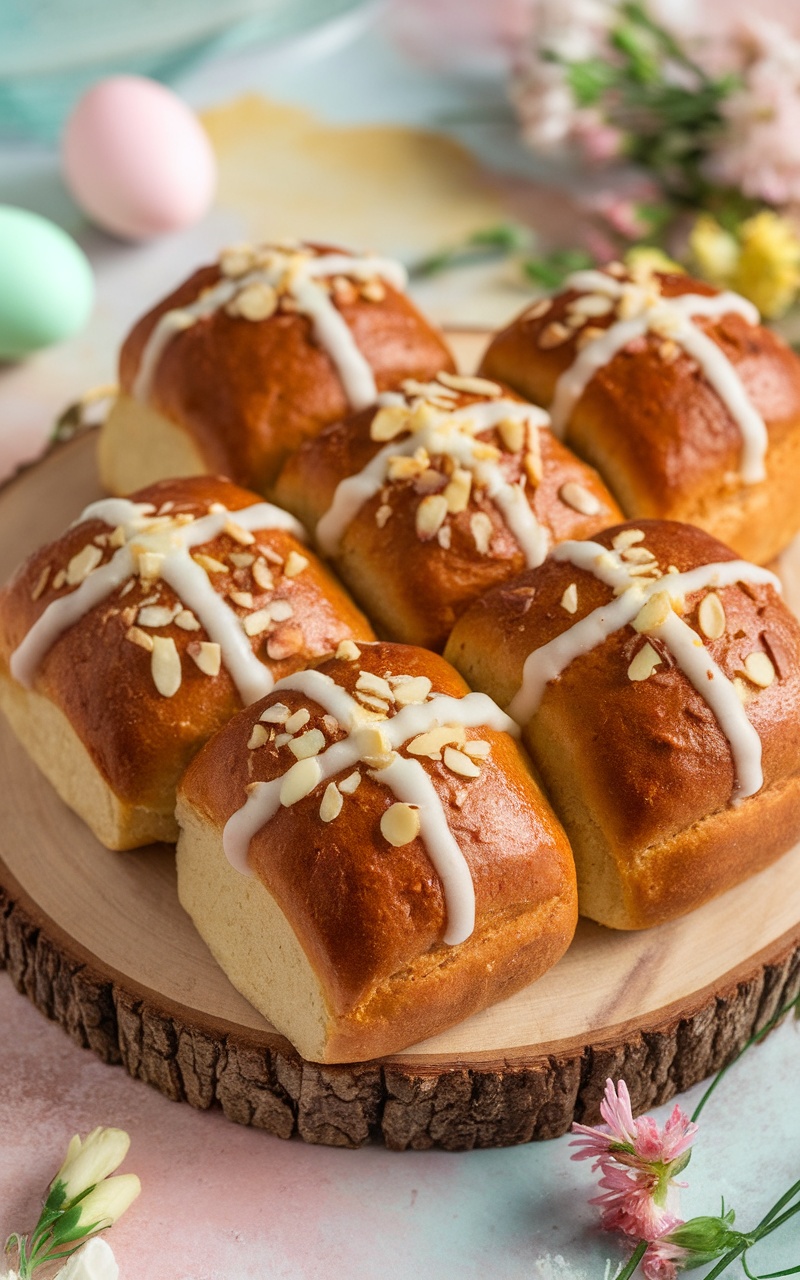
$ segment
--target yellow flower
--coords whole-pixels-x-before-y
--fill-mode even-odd
[[[640,245],[629,249],[624,257],[624,262],[633,278],[646,277],[655,272],[684,274],[684,268],[677,262],[672,259],[662,250],[654,246]]]
[[[779,316],[790,307],[800,287],[800,240],[794,227],[788,220],[771,211],[765,210],[745,221],[739,229],[740,255],[730,281],[732,287],[750,299],[765,317]]]
[[[696,221],[689,235],[689,246],[700,275],[711,283],[720,286],[728,286],[738,265],[740,250],[736,238],[731,234],[723,229],[711,215],[703,214]]]

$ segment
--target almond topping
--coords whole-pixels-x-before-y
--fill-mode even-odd
[[[346,794],[353,794],[357,789],[361,781],[361,775],[357,770],[339,783],[339,789]]]
[[[290,713],[288,708],[285,704],[278,702],[266,708],[260,715],[260,720],[267,723],[284,724]]]
[[[312,792],[321,780],[321,768],[315,756],[297,761],[287,772],[282,779],[279,795],[281,805],[288,807],[296,803]]]
[[[319,754],[325,747],[325,735],[317,728],[310,730],[289,742],[289,748],[298,759],[305,759]]]
[[[637,563],[649,563],[656,564],[657,562],[651,551],[645,547],[638,545],[633,545],[625,548],[621,551],[621,558],[630,564]]]
[[[563,503],[580,513],[588,516],[597,515],[602,507],[597,497],[583,486],[575,482],[568,482],[559,489],[559,496]]]
[[[448,550],[450,549],[452,540],[452,531],[450,527],[451,526],[443,525],[438,531],[436,535],[437,542],[443,549]]]
[[[126,639],[152,653],[153,647],[153,637],[136,626],[131,626],[126,633]]]
[[[227,535],[243,546],[251,545],[256,541],[253,533],[239,525],[234,519],[228,519],[225,524],[224,531]]]
[[[570,329],[561,322],[556,321],[547,324],[538,336],[538,346],[542,349],[551,349],[565,342],[571,335]]]
[[[268,606],[268,610],[273,620],[277,622],[285,621],[293,616],[294,610],[291,604],[286,599],[280,599],[273,602]]]
[[[332,736],[338,731],[340,727],[339,722],[336,717],[326,712],[321,719],[326,732]]]
[[[248,285],[237,294],[234,300],[235,313],[250,321],[257,322],[272,316],[278,307],[278,296],[276,290],[270,285],[264,282],[255,282]]]
[[[477,551],[483,556],[488,553],[493,533],[493,527],[490,517],[481,511],[471,516],[470,527]]]
[[[189,647],[189,651],[192,658],[201,672],[211,677],[217,676],[221,668],[221,646],[215,642],[202,641],[198,643],[193,641]]]
[[[163,564],[164,558],[163,554],[149,551],[144,551],[139,554],[137,561],[137,567],[139,575],[144,579],[152,581],[159,578]]]
[[[596,294],[589,294],[576,298],[569,306],[570,311],[581,316],[596,317],[605,316],[612,310],[613,304],[612,300],[602,295]]]
[[[665,363],[670,364],[674,362],[679,356],[681,349],[679,345],[671,339],[667,339],[660,344],[658,350],[659,356]]]
[[[256,723],[252,728],[247,747],[252,750],[263,746],[268,740],[268,732],[262,724]]]
[[[420,676],[394,685],[394,697],[396,704],[400,707],[413,704],[424,703],[431,691],[431,682],[428,677]]]
[[[47,565],[41,572],[37,581],[31,592],[31,597],[32,601],[38,600],[45,590],[51,571],[51,566]]]
[[[109,536],[108,545],[114,549],[118,549],[124,546],[126,542],[126,535],[124,525],[118,525],[113,530]]]
[[[175,613],[172,609],[165,606],[152,605],[140,608],[136,621],[139,626],[151,628],[159,628],[171,625]]]
[[[383,768],[390,764],[394,754],[389,740],[379,727],[372,725],[360,726],[355,732],[356,741],[358,746],[360,757],[370,766],[377,769]]]
[[[384,300],[386,296],[386,292],[385,287],[380,280],[374,279],[363,284],[360,291],[361,297],[368,301],[379,302]]]
[[[172,697],[180,687],[182,678],[180,657],[172,637],[154,637],[151,659],[151,673],[157,691],[165,697]]]
[[[577,613],[578,601],[577,587],[576,583],[572,583],[565,589],[560,602],[563,608],[571,614]]]
[[[380,821],[380,829],[385,839],[394,847],[401,847],[411,842],[418,836],[420,829],[420,819],[418,809],[402,802],[394,802],[383,814]]]
[[[284,575],[289,578],[295,578],[306,569],[309,563],[309,559],[295,551],[292,550],[286,560],[284,567]]]
[[[453,772],[461,776],[474,778],[479,776],[481,771],[479,766],[465,753],[450,746],[444,748],[443,757],[445,766]]]
[[[551,309],[552,303],[551,298],[542,298],[531,305],[531,306],[524,314],[524,319],[537,319],[541,318]]]
[[[370,427],[370,439],[379,442],[387,442],[393,440],[399,435],[411,429],[411,423],[409,411],[404,405],[391,405],[380,408],[372,420]]]
[[[726,617],[723,605],[718,595],[711,591],[701,600],[698,612],[698,620],[701,632],[708,638],[714,640],[718,639],[724,634],[726,625]]]
[[[302,651],[304,643],[304,635],[302,629],[294,624],[283,627],[278,635],[273,635],[268,638],[266,646],[268,656],[271,660],[281,661]]]
[[[99,548],[90,543],[85,546],[82,550],[71,558],[66,569],[66,582],[70,585],[75,585],[83,581],[101,562],[103,553]]]
[[[189,609],[183,608],[178,612],[173,620],[178,627],[184,630],[191,631],[195,631],[200,629],[200,624],[193,613]]]
[[[579,352],[586,346],[600,338],[605,334],[606,330],[597,326],[588,325],[581,330],[576,339],[576,345]]]
[[[631,681],[638,682],[643,681],[650,677],[657,666],[661,664],[662,659],[650,643],[646,642],[637,653],[628,668],[628,677]]]
[[[460,468],[456,468],[442,495],[445,501],[448,513],[457,514],[467,509],[470,497],[473,477],[470,471]]]
[[[667,591],[659,591],[650,598],[636,616],[631,624],[637,632],[643,633],[653,631],[667,619],[672,611],[672,601]]]
[[[383,529],[388,521],[392,514],[392,508],[387,504],[382,504],[377,508],[375,515],[375,523],[379,529]]]
[[[277,734],[275,741],[275,745],[277,748],[281,748],[292,740],[292,735],[285,732]]]
[[[272,624],[272,617],[269,609],[265,608],[256,611],[243,619],[242,623],[245,633],[250,637],[256,636],[268,630]]]
[[[503,420],[496,426],[501,439],[507,450],[513,453],[518,453],[523,449],[525,442],[525,425],[521,420],[508,418]]]
[[[751,686],[743,679],[739,676],[734,676],[732,683],[740,701],[744,706],[748,703],[756,696]]]
[[[432,538],[437,532],[448,515],[448,502],[443,494],[431,494],[421,499],[415,516],[416,531],[419,538],[424,539]]]
[[[254,563],[255,557],[253,554],[244,552],[233,552],[229,554],[229,560],[236,568],[245,568],[249,567]]]
[[[310,712],[305,708],[300,708],[292,714],[285,720],[284,725],[286,731],[293,734],[297,732],[309,722],[310,718]]]
[[[758,650],[747,655],[744,662],[744,671],[750,681],[757,686],[765,688],[771,685],[775,678],[776,673],[773,665],[767,654]]]
[[[219,260],[220,269],[223,275],[234,278],[244,275],[252,268],[254,260],[252,248],[248,245],[237,245],[224,249]]]
[[[416,737],[405,745],[409,754],[439,759],[441,750],[447,745],[463,746],[466,740],[466,734],[464,726],[458,725],[436,727]]]
[[[489,397],[499,397],[502,393],[502,389],[497,383],[477,376],[453,374],[441,371],[437,376],[437,380],[445,387],[468,394],[482,395]]]
[[[345,639],[340,642],[335,652],[335,657],[340,660],[352,661],[359,660],[361,655],[359,647],[350,639]]]
[[[627,529],[622,531],[613,538],[612,545],[615,550],[622,551],[635,544],[644,541],[645,535],[643,531],[636,529]]]
[[[252,576],[255,582],[262,590],[267,591],[272,589],[274,585],[273,575],[264,560],[258,558],[253,565],[252,570]]]
[[[222,562],[215,558],[202,553],[196,553],[193,557],[196,563],[202,567],[208,573],[212,573],[227,572],[227,566]]]
[[[253,598],[252,593],[244,591],[232,590],[228,594],[231,601],[243,608],[248,609],[253,609]]]
[[[327,823],[333,821],[339,814],[343,806],[343,798],[335,783],[331,781],[328,785],[324,793],[320,808],[319,814],[322,821]]]
[[[383,678],[369,671],[361,670],[356,685],[357,690],[374,694],[388,702],[394,701],[394,694],[388,682]]]
[[[485,740],[477,739],[468,741],[463,745],[463,750],[468,756],[479,759],[486,759],[489,755],[491,751],[491,744]]]
[[[528,451],[525,456],[524,460],[525,474],[534,488],[541,482],[543,474],[543,466],[541,454],[541,443],[538,427],[531,426],[528,433]]]

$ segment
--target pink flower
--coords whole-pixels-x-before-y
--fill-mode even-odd
[[[600,1106],[601,1115],[606,1123],[604,1128],[573,1124],[572,1131],[580,1135],[571,1145],[582,1148],[573,1155],[572,1160],[604,1156],[615,1148],[613,1154],[618,1161],[625,1152],[637,1158],[629,1164],[635,1167],[655,1163],[670,1164],[686,1152],[692,1144],[698,1128],[676,1105],[661,1132],[652,1117],[646,1116],[633,1120],[629,1093],[625,1080],[620,1080],[616,1089],[612,1080],[608,1079],[604,1096]]]
[[[684,1266],[692,1257],[691,1251],[662,1238],[651,1242],[641,1262],[642,1271],[647,1280],[675,1280],[678,1270]],[[673,1224],[668,1231],[678,1224]]]

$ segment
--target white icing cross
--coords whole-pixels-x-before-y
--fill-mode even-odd
[[[768,443],[767,430],[763,419],[753,406],[734,366],[715,342],[692,323],[692,316],[717,317],[734,312],[755,326],[759,320],[758,310],[748,301],[730,290],[711,296],[686,294],[674,297],[650,296],[648,290],[658,283],[656,279],[643,285],[619,280],[603,272],[587,270],[574,273],[565,280],[564,287],[606,297],[620,302],[630,300],[637,313],[629,318],[619,320],[583,346],[572,365],[559,376],[550,410],[553,433],[563,438],[573,410],[593,376],[630,342],[652,331],[672,340],[694,358],[739,428],[742,437],[741,478],[747,485],[763,480],[766,474],[764,460]]]
[[[363,281],[379,276],[401,291],[406,287],[407,275],[400,262],[375,256],[354,257],[340,253],[313,255],[306,251],[279,251],[271,251],[274,261],[243,276],[222,279],[193,302],[166,312],[161,316],[147,340],[133,387],[133,397],[146,404],[150,397],[154,375],[164,350],[172,337],[225,306],[241,291],[251,285],[279,286],[293,298],[298,311],[310,317],[315,338],[334,364],[352,409],[359,410],[374,402],[377,392],[373,371],[357,346],[352,332],[327,291],[318,283],[319,279],[341,276]]]
[[[275,528],[287,530],[302,539],[305,535],[297,519],[269,503],[259,503],[232,511],[224,509],[181,524],[168,517],[156,518],[154,506],[111,497],[89,505],[74,524],[97,519],[124,531],[124,543],[108,561],[91,571],[74,591],[49,603],[10,658],[10,674],[28,689],[42,660],[59,636],[130,578],[137,576],[138,553],[147,551],[162,557],[158,573],[185,605],[195,613],[211,640],[220,646],[222,659],[246,705],[269,693],[274,683],[271,672],[254,654],[239,617],[216,592],[205,570],[190,556],[190,549],[214,540],[231,522],[250,532]]]
[[[669,573],[647,583],[632,575],[621,554],[592,541],[566,541],[554,549],[552,557],[588,571],[619,593],[609,604],[598,607],[567,630],[529,654],[525,661],[521,687],[509,705],[509,714],[522,725],[535,714],[547,684],[558,677],[578,657],[591,651],[615,632],[633,622],[649,599],[664,591],[676,602],[697,591],[740,583],[769,584],[781,591],[779,579],[767,570],[740,560],[710,563],[682,573]],[[710,656],[700,636],[672,610],[662,623],[647,629],[647,634],[662,641],[685,676],[710,707],[731,747],[736,774],[733,803],[758,791],[763,784],[760,738],[748,718],[734,686]]]
[[[432,457],[443,455],[451,457],[459,467],[468,470],[498,508],[524,554],[527,567],[536,567],[546,558],[549,542],[548,531],[540,524],[530,506],[522,483],[508,483],[497,464],[485,457],[486,445],[474,437],[508,420],[519,422],[533,430],[549,425],[548,415],[538,407],[506,399],[472,403],[457,410],[441,411],[428,403],[429,414],[423,426],[414,431],[409,419],[410,434],[404,439],[389,441],[359,473],[343,479],[337,487],[331,505],[316,525],[316,538],[323,553],[329,556],[337,555],[343,535],[361,507],[378,493],[386,483],[392,458],[412,456],[422,448]],[[383,407],[414,405],[398,393],[390,392],[379,397],[378,404]]]
[[[379,721],[380,731],[389,744],[390,756],[385,767],[368,770],[371,778],[387,785],[399,800],[419,809],[420,833],[443,888],[448,919],[444,940],[448,946],[462,942],[473,932],[475,919],[475,892],[468,864],[448,825],[442,801],[421,762],[398,755],[401,745],[435,727],[454,724],[470,727],[485,726],[519,736],[519,727],[484,694],[470,693],[462,698],[435,694],[429,702],[404,706],[393,716]],[[342,688],[320,671],[308,670],[283,679],[274,686],[275,691],[288,690],[300,692],[326,709],[348,732],[348,736],[314,757],[313,785],[306,794],[344,770],[350,769],[371,753],[363,735],[376,727],[374,720],[365,725],[362,707]],[[281,791],[290,770],[272,781],[253,784],[244,805],[227,821],[223,834],[224,851],[234,868],[243,874],[251,874],[246,860],[253,836],[279,811]],[[308,766],[309,760],[300,760],[299,766]]]

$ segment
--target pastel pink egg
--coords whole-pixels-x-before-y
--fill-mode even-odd
[[[208,137],[194,114],[176,94],[153,80],[131,74],[104,79],[83,95],[69,117],[62,142],[62,165],[65,182],[78,205],[97,225],[124,238],[140,240],[185,227],[199,220],[210,206],[216,188],[216,162]]]

